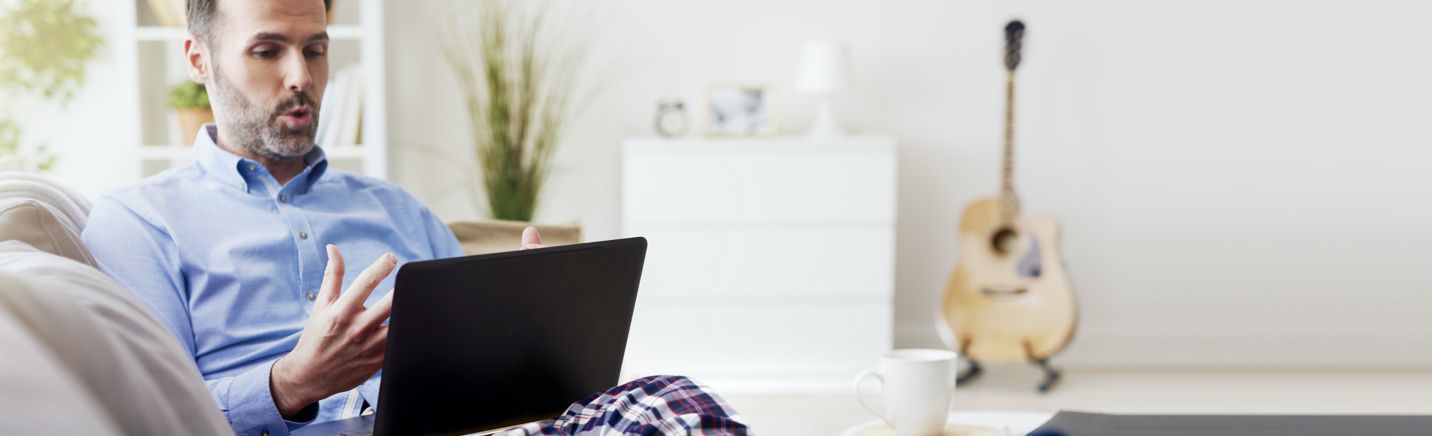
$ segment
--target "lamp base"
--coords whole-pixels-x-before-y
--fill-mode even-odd
[[[806,136],[812,138],[836,138],[844,136],[844,132],[835,122],[831,107],[831,98],[828,96],[821,96],[818,104],[817,115],[814,123]]]

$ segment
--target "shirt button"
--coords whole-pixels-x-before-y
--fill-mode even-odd
[[[299,236],[301,240],[302,239],[306,240],[308,237],[307,233],[305,232],[299,232]]]
[[[251,172],[256,171],[256,166],[252,165],[250,165],[246,168]]]
[[[286,198],[287,199],[285,195],[281,195],[277,198],[281,202],[286,202]]]
[[[317,298],[316,297],[315,293],[311,292],[306,293],[306,297],[309,301],[313,301]]]

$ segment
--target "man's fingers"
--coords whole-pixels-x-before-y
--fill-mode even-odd
[[[366,309],[360,320],[364,325],[376,324],[380,324],[390,316],[394,291],[390,290],[386,295],[370,307]]]
[[[396,256],[390,252],[382,256],[362,272],[359,276],[340,297],[337,304],[349,307],[361,306],[379,283],[392,272],[396,265]]]
[[[370,341],[368,345],[371,350],[374,346],[377,349],[372,351],[374,351],[380,355],[385,352],[387,338],[389,331],[389,326],[385,324],[376,327],[378,330],[370,337]]]
[[[539,232],[534,226],[528,226],[523,229],[521,240],[521,249],[542,248],[542,244]]]
[[[372,365],[378,369],[373,372],[375,373],[382,368],[386,352],[386,342],[389,330],[387,325],[383,325],[380,331],[373,335],[371,346],[376,348]]]
[[[335,245],[329,243],[326,247],[328,260],[321,286],[320,287],[316,301],[316,305],[326,305],[333,302],[340,295],[345,269],[343,257]]]

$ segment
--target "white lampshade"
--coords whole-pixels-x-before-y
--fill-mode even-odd
[[[801,93],[816,95],[829,95],[839,93],[846,90],[850,85],[850,59],[848,47],[842,42],[830,40],[811,40],[804,45],[800,73],[797,83],[797,88]]]

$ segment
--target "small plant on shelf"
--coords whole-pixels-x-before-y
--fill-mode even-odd
[[[204,85],[190,81],[186,81],[172,87],[169,94],[169,106],[173,109],[178,120],[180,139],[184,139],[190,135],[196,135],[202,125],[206,123],[213,123],[214,117],[210,105],[209,97]]]

